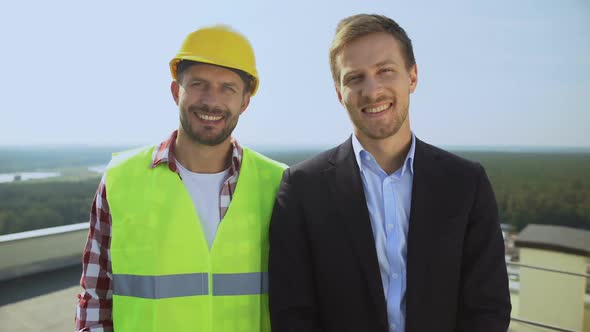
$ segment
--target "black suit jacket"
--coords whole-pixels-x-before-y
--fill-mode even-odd
[[[358,166],[350,139],[341,145],[292,167],[285,172],[273,213],[270,229],[270,311],[273,332],[389,331],[385,300],[371,225]],[[503,245],[495,197],[483,167],[416,139],[413,186],[407,246],[406,332],[484,331],[505,332],[508,327],[511,309]]]

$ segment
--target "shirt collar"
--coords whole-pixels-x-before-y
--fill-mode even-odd
[[[152,158],[151,168],[154,168],[163,163],[167,163],[170,170],[176,173],[179,173],[177,163],[174,152],[178,132],[175,130],[168,139],[160,143],[153,153]],[[236,174],[240,171],[241,167],[243,153],[243,149],[232,136],[231,141],[232,150],[231,157],[231,162],[229,172],[229,176]]]
[[[362,156],[365,154],[371,155],[368,151],[364,149],[357,137],[353,133],[352,138],[352,143],[354,155],[360,171],[363,171]],[[416,141],[414,133],[412,131],[411,138],[411,145],[402,167],[401,174],[405,174],[406,169],[409,167],[413,176],[414,172],[413,164],[415,152],[415,141]]]

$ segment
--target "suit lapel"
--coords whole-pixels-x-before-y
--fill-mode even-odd
[[[412,332],[415,321],[421,319],[422,312],[418,308],[424,308],[429,294],[424,294],[424,290],[428,289],[429,278],[437,278],[431,273],[437,273],[441,271],[429,271],[428,264],[432,248],[429,244],[432,230],[431,226],[432,220],[437,220],[436,211],[441,212],[437,207],[440,203],[441,165],[437,153],[425,143],[417,139],[414,160],[414,169],[411,206],[407,244],[407,259],[406,272],[407,276],[406,295],[406,331]]]
[[[326,170],[334,204],[338,210],[340,218],[348,232],[348,235],[357,254],[359,262],[366,276],[369,290],[377,312],[379,312],[384,325],[387,321],[386,304],[382,284],[371,224],[358,165],[355,158],[350,137],[346,142],[339,146],[330,158],[330,162],[333,166]]]

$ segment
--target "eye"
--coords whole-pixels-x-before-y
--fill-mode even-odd
[[[236,93],[237,91],[235,87],[231,85],[224,85],[223,88],[225,92],[232,93]]]
[[[359,82],[361,79],[361,75],[354,75],[347,77],[345,81],[345,84],[353,84]]]
[[[379,73],[388,74],[396,72],[391,68],[381,68],[379,71]]]

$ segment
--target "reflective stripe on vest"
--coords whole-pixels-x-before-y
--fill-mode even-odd
[[[263,294],[268,293],[268,272],[256,272],[254,273],[245,273],[223,274],[213,274],[213,296],[244,295]]]
[[[129,296],[141,298],[157,299],[183,296],[208,295],[208,273],[196,273],[194,274],[164,275],[162,276],[148,276],[121,274],[113,274],[113,295]]]
[[[113,294],[117,295],[153,299],[158,299],[176,297],[189,296],[208,295],[208,275],[205,273],[198,273],[194,274],[165,275],[161,276],[146,276],[122,274],[113,274]],[[213,288],[212,295],[217,296],[248,295],[268,294],[268,272],[255,272],[253,273],[217,274],[213,274]]]

